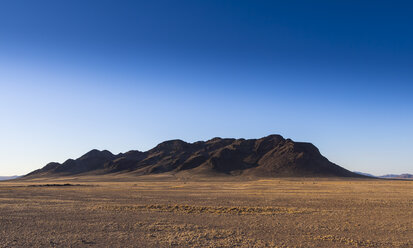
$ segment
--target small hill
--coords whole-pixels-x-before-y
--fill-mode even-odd
[[[45,176],[63,176],[87,174],[95,174],[93,175],[116,173],[131,173],[138,175],[165,173],[172,173],[176,174],[183,173],[197,175],[236,175],[266,177],[301,177],[305,176],[312,177],[327,177],[331,176],[342,177],[364,177],[347,170],[331,162],[320,154],[319,150],[312,143],[295,142],[290,139],[285,139],[279,135],[271,135],[258,139],[230,139],[216,138],[206,141],[200,141],[193,143],[188,143],[181,140],[174,140],[166,141],[145,152],[135,150],[115,155],[108,151],[93,150],[77,159],[69,159],[62,164],[54,162],[48,164],[42,168],[32,172],[24,177],[29,178]]]

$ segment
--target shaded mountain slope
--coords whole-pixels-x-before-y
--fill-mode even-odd
[[[289,139],[285,139],[279,135],[272,135],[259,139],[230,139],[214,138],[205,142],[201,141],[193,143],[188,143],[181,140],[172,140],[161,143],[147,152],[131,151],[115,155],[107,151],[92,150],[76,160],[70,159],[61,164],[53,162],[38,170],[29,173],[26,177],[32,177],[56,175],[99,174],[105,174],[119,172],[129,172],[140,175],[169,172],[174,173],[186,172],[203,175],[214,174],[261,176],[275,177],[280,176],[329,176],[352,177],[362,177],[331,162],[321,155],[318,149],[310,143],[295,142]]]
[[[373,175],[373,174],[356,171],[353,171],[354,173],[368,177],[377,178],[377,176]]]

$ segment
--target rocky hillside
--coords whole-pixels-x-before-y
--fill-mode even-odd
[[[33,177],[55,175],[102,174],[125,172],[132,173],[139,175],[158,173],[180,173],[184,171],[191,174],[208,175],[241,175],[274,177],[297,176],[328,176],[351,177],[362,177],[331,162],[320,154],[319,150],[310,143],[295,142],[289,139],[285,139],[279,135],[271,135],[260,139],[228,139],[216,138],[206,141],[200,141],[193,143],[187,143],[181,140],[175,140],[165,141],[147,152],[131,151],[115,155],[108,151],[92,150],[76,160],[70,159],[61,164],[53,162],[38,170],[29,173],[26,177]]]

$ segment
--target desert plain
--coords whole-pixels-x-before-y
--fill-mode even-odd
[[[368,179],[322,178],[254,178],[232,177],[195,178],[177,177],[170,175],[153,175],[134,177],[112,176],[49,178],[0,182],[0,247],[407,247],[413,247],[413,181]]]

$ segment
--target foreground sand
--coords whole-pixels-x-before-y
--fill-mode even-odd
[[[91,178],[60,180],[53,180],[0,183],[0,247],[183,247],[413,247],[413,181],[375,180],[284,179],[259,180],[219,179],[175,179],[171,177],[142,177],[134,180],[118,178],[117,182],[110,178],[99,179]],[[69,183],[76,186],[45,185]]]

